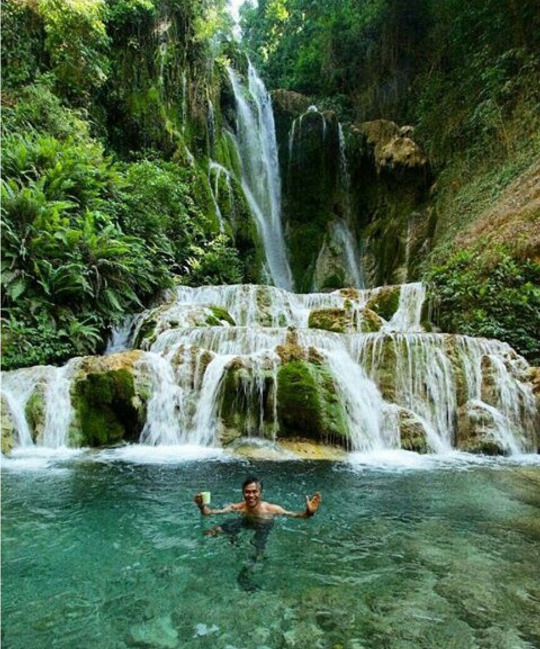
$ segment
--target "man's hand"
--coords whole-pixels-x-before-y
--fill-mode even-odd
[[[312,498],[310,500],[309,496],[306,496],[306,512],[307,516],[313,516],[318,509],[322,499],[319,492],[315,492]]]

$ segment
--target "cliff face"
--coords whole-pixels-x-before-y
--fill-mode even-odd
[[[432,178],[429,162],[414,138],[412,127],[400,127],[386,119],[343,126],[334,111],[318,111],[305,96],[281,90],[273,92],[273,104],[276,117],[284,195],[284,218],[287,228],[293,268],[299,289],[332,288],[354,284],[354,279],[344,262],[346,253],[335,231],[336,224],[345,224],[351,244],[357,252],[355,261],[362,271],[363,285],[372,286],[402,282],[417,277],[420,260],[429,252],[432,225],[428,193]]]

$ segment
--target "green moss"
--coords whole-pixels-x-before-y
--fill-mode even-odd
[[[351,323],[351,313],[345,309],[335,308],[327,308],[325,309],[315,309],[310,312],[308,323],[309,328],[318,329],[340,333],[344,333],[349,330]]]
[[[348,435],[341,403],[332,377],[326,368],[301,360],[293,360],[280,367],[278,374],[278,416],[280,427],[280,436],[287,437],[301,436],[325,442],[335,442],[346,445],[348,440]]]
[[[400,296],[400,286],[388,286],[390,287],[385,287],[379,291],[370,299],[366,305],[367,308],[373,311],[387,321],[389,322],[398,309]]]
[[[155,341],[156,337],[157,316],[149,316],[143,323],[139,329],[136,338],[134,342],[134,347],[140,349],[144,342],[146,347],[150,345]]]
[[[44,428],[45,414],[45,405],[44,386],[40,384],[35,389],[25,405],[25,416],[31,431],[32,436],[34,443]]]
[[[118,369],[105,372],[88,374],[85,378],[77,381],[74,387],[73,400],[80,427],[80,445],[89,446],[100,446],[112,444],[122,441],[137,441],[140,430],[138,412],[133,403],[135,392],[134,379],[131,373],[125,369]]]
[[[371,333],[378,332],[381,328],[382,323],[379,316],[374,312],[365,307],[359,315],[360,319],[360,330],[364,333]]]

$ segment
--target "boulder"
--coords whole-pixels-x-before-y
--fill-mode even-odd
[[[25,410],[25,416],[29,426],[34,443],[40,444],[42,442],[45,429],[46,405],[46,398],[47,382],[43,380],[36,383],[31,395],[26,403]]]
[[[339,333],[345,333],[352,330],[353,323],[352,318],[353,314],[351,310],[340,308],[322,308],[318,309],[313,309],[310,313],[308,323],[309,328],[318,329]]]
[[[145,419],[147,394],[143,396],[136,386],[137,362],[141,356],[141,351],[131,351],[102,357],[86,357],[81,360],[72,381],[71,394],[72,403],[75,410],[75,419],[70,432],[70,443],[76,446],[104,446],[124,441],[137,442]]]
[[[287,114],[293,118],[305,113],[308,109],[312,102],[308,97],[297,92],[288,90],[278,89],[271,92],[273,108],[276,113],[282,113]]]
[[[2,393],[1,398],[0,427],[1,425],[1,452],[8,457],[17,443],[17,432],[14,423],[13,416],[6,397]]]
[[[406,126],[401,128],[393,122],[386,120],[375,120],[352,126],[353,132],[363,137],[367,151],[371,154],[378,170],[393,170],[397,168],[410,169],[426,168],[428,160],[421,149],[411,138],[414,132],[414,128]]]
[[[366,308],[375,313],[388,322],[396,312],[398,310],[401,292],[401,288],[398,284],[394,286],[386,286],[376,291],[368,301],[366,305]]]
[[[308,324],[309,328],[324,330],[337,333],[349,333],[353,332],[370,333],[376,332],[380,330],[384,323],[380,316],[368,308],[354,309],[350,305],[345,308],[327,308],[313,309],[310,313]]]
[[[458,449],[468,452],[489,455],[505,455],[505,450],[501,444],[497,435],[497,423],[495,419],[494,414],[487,405],[477,401],[469,401],[458,409],[458,426],[456,444]]]
[[[399,429],[401,445],[402,449],[419,453],[427,453],[429,449],[425,427],[422,421],[412,412],[406,409],[400,408],[398,414]]]
[[[277,411],[279,426],[279,437],[300,437],[347,446],[349,438],[345,415],[335,382],[329,370],[323,365],[305,360],[292,360],[279,367],[278,374]]]

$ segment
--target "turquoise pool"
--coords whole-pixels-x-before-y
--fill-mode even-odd
[[[532,649],[540,647],[540,466],[535,459],[525,464],[500,460],[470,461],[460,456],[439,462],[401,454],[397,460],[359,459],[351,463],[294,461],[274,462],[240,460],[220,456],[182,461],[157,455],[145,459],[125,450],[4,461],[2,483],[2,646],[11,649],[125,649],[130,647],[209,649]],[[305,495],[319,489],[325,502],[313,520],[280,519],[270,534],[264,560],[252,564],[251,532],[244,531],[235,546],[226,538],[204,538],[202,532],[219,518],[202,520],[191,499],[195,492],[210,489],[215,505],[240,499],[240,485],[246,475],[254,473],[265,482],[265,498],[291,509],[302,509]]]

